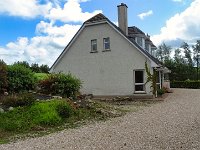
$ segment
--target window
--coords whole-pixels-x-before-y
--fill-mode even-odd
[[[108,37],[106,38],[104,38],[103,41],[104,46],[104,50],[110,50],[110,38]]]
[[[160,79],[161,75],[159,70],[157,73],[156,71],[156,78],[157,82],[156,80],[157,88],[160,89],[161,87]]]
[[[91,39],[91,52],[97,52],[97,39],[93,39],[92,41]]]
[[[139,44],[142,48],[143,43],[142,45],[142,37],[136,37],[136,41],[138,45]]]
[[[146,51],[150,52],[150,45],[147,43],[145,43],[145,47]]]
[[[144,92],[145,90],[144,75],[144,71],[142,70],[138,70],[134,71],[135,85],[135,93],[140,92]]]

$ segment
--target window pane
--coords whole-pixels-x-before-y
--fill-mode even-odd
[[[135,85],[135,91],[144,91],[144,85]]]
[[[156,83],[160,83],[160,79],[159,72],[156,72]]]
[[[105,43],[105,49],[110,49],[110,43]]]
[[[142,45],[142,38],[141,37],[137,37],[136,40],[138,41],[136,41],[141,47]]]
[[[93,40],[91,40],[91,51],[97,51],[97,40],[95,39]]]
[[[135,71],[135,83],[143,83],[144,81],[143,75],[143,71]]]
[[[109,38],[105,38],[103,39],[104,43],[104,48],[105,50],[110,49],[110,39]]]

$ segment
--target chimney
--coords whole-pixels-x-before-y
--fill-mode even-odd
[[[128,25],[127,12],[127,8],[128,8],[126,4],[122,3],[116,7],[118,7],[118,20],[119,28],[123,31],[125,35],[128,35]]]

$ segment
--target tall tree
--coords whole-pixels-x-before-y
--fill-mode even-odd
[[[200,53],[200,40],[197,40],[196,44],[192,46],[193,50],[193,58],[194,62],[197,62],[197,58],[198,60],[200,56],[199,57]]]
[[[181,49],[177,48],[179,49],[175,49],[174,53],[175,51],[174,55],[174,59],[176,63],[184,63],[184,60],[181,54]]]
[[[49,69],[50,69],[48,65],[43,65],[43,63],[40,67],[40,71],[43,73],[48,73]]]
[[[189,66],[193,66],[192,56],[191,55],[192,53],[189,46],[185,41],[181,46],[181,48],[183,48],[185,56],[187,63]]]
[[[37,73],[41,72],[40,69],[39,65],[37,63],[33,63],[32,65],[31,63],[31,69],[32,71]]]
[[[157,50],[156,53],[156,57],[162,62],[164,62],[171,59],[170,57],[171,51],[171,47],[167,45],[164,43],[160,45],[160,47],[159,45]]]
[[[22,65],[26,67],[26,68],[30,68],[30,66],[28,62],[26,61],[18,61],[13,64],[15,64]]]

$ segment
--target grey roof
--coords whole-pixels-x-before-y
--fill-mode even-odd
[[[107,18],[102,14],[100,13],[98,14],[84,22],[85,24],[97,22],[104,20],[105,20],[109,19]]]
[[[128,27],[128,33],[129,35],[136,34],[142,34],[146,36],[144,32],[137,27],[135,26],[131,26],[133,27]]]

